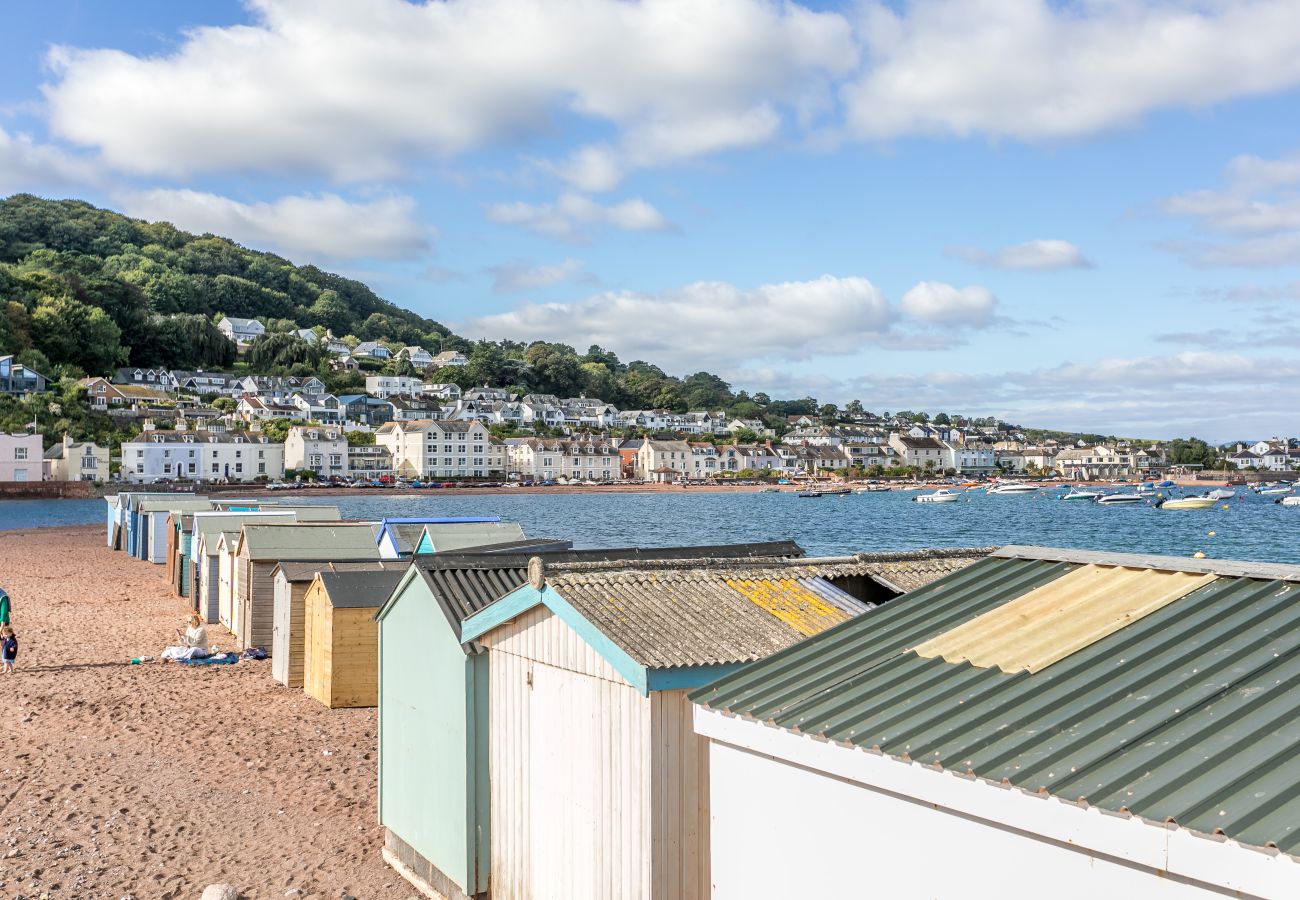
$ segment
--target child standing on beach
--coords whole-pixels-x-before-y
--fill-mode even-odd
[[[18,650],[18,643],[13,628],[9,625],[0,626],[0,660],[5,675],[12,674]]]

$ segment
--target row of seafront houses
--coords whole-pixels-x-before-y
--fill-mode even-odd
[[[109,499],[109,541],[146,558],[162,542],[178,592],[193,591],[215,564],[239,644],[270,628],[273,677],[328,704],[378,706],[379,815],[388,863],[427,895],[451,898],[753,898],[779,895],[929,897],[1292,897],[1300,894],[1300,567],[1019,547],[808,558],[791,543],[715,547],[574,551],[563,540],[501,538],[508,523],[440,520],[327,521],[331,508],[248,503],[236,510],[202,498],[125,493]],[[219,560],[202,563],[215,536]]]
[[[388,422],[373,431],[373,442],[352,442],[342,425],[291,425],[285,443],[271,442],[260,429],[228,429],[214,421],[198,429],[181,419],[173,429],[158,429],[147,419],[138,438],[121,444],[121,480],[144,484],[165,480],[244,482],[281,480],[287,471],[309,471],[322,478],[371,480],[394,475],[411,479],[467,478],[536,481],[703,481],[747,471],[789,476],[855,468],[908,466],[925,471],[986,475],[1004,471],[1026,471],[1025,460],[1033,460],[1032,469],[1078,480],[1161,477],[1170,467],[1160,448],[1067,447],[1008,450],[895,431],[824,427],[797,429],[784,442],[722,443],[676,439],[642,439],[583,434],[562,438],[497,438],[478,420],[419,420]],[[109,480],[109,449],[65,439],[42,453],[40,435],[0,435],[0,481],[53,480]],[[1300,450],[1267,440],[1232,455],[1243,467],[1287,471],[1300,466]]]

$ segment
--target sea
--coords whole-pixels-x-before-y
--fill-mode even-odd
[[[339,497],[292,496],[293,501],[338,505],[343,518],[364,520],[388,517],[496,515],[520,523],[529,536],[570,539],[579,548],[692,545],[791,539],[814,555],[836,555],[854,552],[1020,544],[1180,556],[1202,553],[1211,558],[1300,563],[1300,507],[1284,507],[1248,492],[1204,510],[1164,510],[1151,505],[1108,507],[1086,502],[1061,502],[1058,488],[1031,495],[990,495],[973,491],[954,504],[912,503],[915,493],[902,491],[802,499],[793,493],[712,493],[685,489],[681,493],[541,494],[489,493],[451,496],[434,493],[367,494]],[[0,530],[105,523],[103,500],[56,500],[52,501],[0,501]]]

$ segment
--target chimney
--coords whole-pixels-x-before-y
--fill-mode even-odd
[[[155,426],[153,421],[150,417],[143,421],[141,428],[142,432],[151,432],[155,430]]]

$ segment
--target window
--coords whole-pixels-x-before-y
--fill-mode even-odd
[[[144,470],[144,463],[137,463],[136,470],[137,474],[143,474]]]
[[[26,447],[16,447],[14,451],[14,460],[26,460],[28,457],[28,451]]]
[[[258,463],[258,470],[259,474],[265,474],[266,470],[266,463]]]
[[[94,457],[83,457],[81,461],[81,469],[97,469],[97,459]]]
[[[211,470],[213,474],[219,474],[220,469],[218,463],[214,462],[211,466]]]
[[[196,474],[196,465],[193,461],[188,464],[188,470],[189,474]]]
[[[242,473],[242,463],[235,463],[235,469],[236,473]]]

